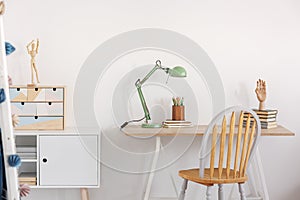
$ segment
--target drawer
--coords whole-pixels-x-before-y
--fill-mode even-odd
[[[64,126],[64,120],[62,116],[61,117],[39,116],[20,116],[19,119],[19,123],[15,129],[18,130],[63,130]]]
[[[33,115],[33,116],[37,115],[37,107],[36,103],[19,102],[13,102],[15,103],[11,103],[11,110],[12,114],[23,115]]]
[[[64,99],[64,88],[46,88],[45,91],[45,100],[48,101],[63,101]]]
[[[25,88],[10,88],[9,90],[10,96],[10,100],[13,101],[26,101],[27,99],[27,89]]]
[[[40,88],[36,87],[38,88],[28,88],[27,91],[27,100],[30,101],[45,101],[45,90],[44,88]]]
[[[43,115],[62,115],[64,114],[64,110],[63,103],[52,102],[49,102],[45,103],[37,103],[37,114],[38,116]]]

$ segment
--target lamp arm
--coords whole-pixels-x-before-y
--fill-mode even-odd
[[[147,106],[146,103],[144,96],[141,89],[141,84],[137,84],[137,83],[141,83],[139,82],[140,80],[138,79],[136,83],[136,84],[137,89],[139,96],[143,109],[146,120],[146,124],[148,121],[149,120],[151,120],[150,114]]]
[[[153,74],[156,70],[160,69],[164,69],[161,67],[161,63],[158,59],[158,61],[156,61],[156,64],[152,70],[140,81],[139,82],[140,86],[144,84]],[[137,85],[137,82],[136,83]]]
[[[156,70],[161,69],[165,71],[166,72],[168,72],[169,68],[162,68],[161,65],[161,61],[159,60],[157,60],[155,65],[154,67],[142,80],[138,79],[135,84],[136,87],[138,91],[139,96],[144,112],[146,120],[147,123],[149,119],[150,121],[151,119],[148,107],[147,107],[145,99],[143,93],[141,89],[142,85],[151,77]]]

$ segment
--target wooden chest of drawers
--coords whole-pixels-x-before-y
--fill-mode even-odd
[[[64,130],[65,104],[65,96],[66,94],[65,87],[61,86],[37,86],[33,87],[21,86],[10,86],[10,94],[11,106],[12,114],[18,114],[20,122],[17,127],[14,128],[17,130]]]

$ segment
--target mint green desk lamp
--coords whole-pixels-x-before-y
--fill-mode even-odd
[[[177,66],[173,68],[172,69],[167,67],[165,68],[161,66],[161,61],[159,60],[157,60],[155,65],[154,67],[142,80],[138,79],[135,83],[143,109],[144,113],[144,117],[141,119],[128,121],[124,123],[121,125],[121,129],[125,127],[127,125],[132,122],[136,122],[140,121],[144,119],[146,120],[144,124],[142,124],[142,127],[145,128],[159,128],[163,125],[159,124],[151,124],[150,125],[149,120],[151,120],[150,114],[142,91],[142,86],[152,75],[156,70],[162,70],[170,76],[173,77],[186,77],[187,75],[186,71],[183,67],[179,66]]]

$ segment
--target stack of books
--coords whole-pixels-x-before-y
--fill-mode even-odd
[[[36,173],[32,172],[23,172],[19,174],[19,184],[25,184],[32,185],[32,186],[36,185],[37,181]]]
[[[37,157],[37,151],[36,146],[17,146],[16,149],[17,153],[20,157],[22,159],[36,159]]]
[[[255,111],[259,118],[261,123],[261,128],[264,129],[274,128],[277,127],[277,116],[278,110],[270,110],[272,109],[265,110],[261,110],[253,109],[253,111]],[[245,126],[246,122],[248,115],[246,114],[245,113],[244,118],[243,122]],[[253,117],[252,116],[251,122],[253,121]]]
[[[165,128],[178,127],[188,127],[192,126],[192,123],[189,121],[179,120],[175,120],[167,119],[169,120],[165,120],[163,123],[163,127]]]

